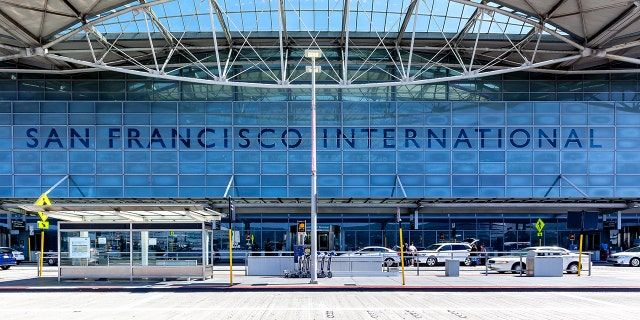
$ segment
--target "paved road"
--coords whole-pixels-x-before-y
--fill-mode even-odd
[[[323,292],[170,292],[153,291],[144,293],[118,292],[75,292],[0,293],[0,299],[3,303],[2,319],[35,319],[39,318],[62,319],[240,319],[277,319],[281,320],[324,319],[489,319],[619,319],[636,318],[640,293],[610,292],[525,292],[521,293],[505,292],[451,292],[447,293],[402,291],[386,292],[359,292],[341,291]]]
[[[35,265],[23,265],[0,272],[0,300],[3,306],[0,319],[119,319],[276,319],[280,320],[329,319],[486,319],[494,320],[510,319],[599,319],[623,319],[636,317],[640,298],[640,268],[595,266],[592,277],[569,275],[559,278],[521,277],[509,274],[493,274],[486,276],[478,269],[469,268],[462,271],[460,277],[444,277],[438,269],[423,270],[418,277],[416,270],[409,269],[406,276],[407,286],[400,285],[401,277],[352,277],[319,279],[320,286],[308,285],[308,279],[285,279],[278,277],[248,277],[237,271],[235,290],[225,287],[229,275],[218,268],[215,279],[204,281],[158,281],[153,283],[121,281],[56,281],[56,268],[44,268],[45,278],[38,279]],[[431,291],[423,289],[433,286],[445,289]],[[24,286],[28,289],[11,290],[15,286]],[[112,290],[116,286],[126,290]],[[381,287],[385,290],[374,290]]]

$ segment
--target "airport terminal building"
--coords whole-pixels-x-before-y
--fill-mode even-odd
[[[640,21],[640,4],[629,1],[567,1],[403,0],[305,0],[295,1],[167,0],[141,1],[101,0],[25,1],[0,7],[0,245],[37,247],[37,211],[46,212],[52,222],[45,234],[56,237],[56,221],[85,222],[172,222],[201,221],[212,223],[215,247],[221,251],[229,245],[226,229],[234,229],[236,247],[255,250],[292,250],[301,220],[309,223],[316,210],[318,250],[351,250],[369,245],[398,246],[401,227],[404,239],[422,247],[437,242],[476,238],[493,250],[504,251],[531,244],[571,246],[572,235],[585,234],[585,249],[631,246],[640,236]],[[567,225],[568,212],[596,212],[597,222],[583,230]],[[105,230],[99,236],[129,248],[136,235]],[[189,235],[167,230],[166,241],[188,242]],[[52,204],[35,202],[45,192]]]

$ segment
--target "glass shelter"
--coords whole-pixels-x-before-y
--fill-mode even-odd
[[[205,222],[60,222],[58,232],[58,279],[89,278],[117,278],[130,280],[148,278],[197,278],[206,279],[212,276],[215,254],[212,248],[212,224]]]

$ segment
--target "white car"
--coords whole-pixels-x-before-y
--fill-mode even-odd
[[[347,253],[346,256],[380,256],[383,262],[383,266],[394,266],[399,265],[400,261],[400,253],[394,250],[385,247],[377,246],[369,246],[360,249],[356,251]]]
[[[562,255],[563,261],[563,269],[568,273],[577,273],[578,271],[579,253],[571,251],[561,247],[553,246],[539,246],[535,247],[527,247],[518,252],[511,255],[488,258],[487,269],[502,273],[509,272],[516,273],[525,272],[526,270],[527,256],[529,251],[546,252],[555,255]],[[582,264],[585,265],[590,262],[587,254],[583,254],[582,260]]]
[[[11,248],[7,247],[0,247],[0,249],[8,249],[12,250],[12,253],[13,255],[16,259],[16,263],[19,264],[25,260],[25,256],[24,256],[23,252],[16,249]]]
[[[428,266],[435,266],[436,264],[443,263],[448,259],[458,260],[468,266],[471,265],[470,253],[471,249],[470,245],[467,243],[437,243],[417,252],[418,264],[425,264]]]
[[[607,262],[611,263],[617,266],[624,265],[628,265],[634,267],[640,267],[640,246],[634,247],[624,251],[612,254],[608,257]]]

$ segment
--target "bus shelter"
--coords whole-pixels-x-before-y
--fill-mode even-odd
[[[213,248],[211,222],[68,222],[60,221],[58,225],[58,281],[65,279],[91,278],[100,279],[133,279],[168,278],[195,278],[206,279],[212,277],[215,254]]]

